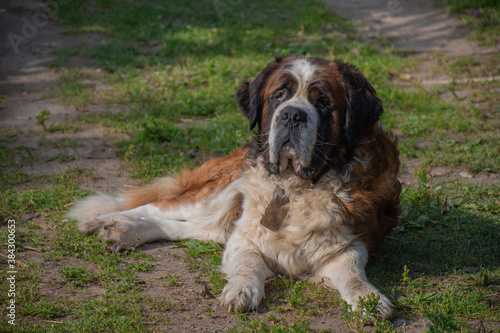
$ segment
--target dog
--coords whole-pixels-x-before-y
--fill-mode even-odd
[[[369,257],[374,255],[386,236],[399,221],[401,185],[397,177],[400,163],[396,137],[385,129],[378,121],[384,109],[372,86],[357,68],[343,61],[308,57],[280,57],[273,60],[252,81],[243,83],[237,94],[237,101],[255,134],[253,139],[227,156],[210,160],[193,170],[186,170],[172,177],[163,178],[143,188],[126,191],[117,197],[102,194],[84,199],[76,203],[68,216],[79,221],[78,229],[86,234],[95,233],[115,251],[162,239],[174,241],[190,238],[205,241],[211,240],[225,244],[221,268],[228,281],[219,297],[222,304],[229,309],[255,310],[264,296],[264,281],[277,273],[320,281],[337,289],[343,299],[355,309],[359,309],[359,299],[372,294],[379,296],[379,310],[384,319],[390,318],[392,302],[367,281],[364,268]]]

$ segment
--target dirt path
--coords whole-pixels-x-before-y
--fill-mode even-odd
[[[475,59],[479,66],[461,81],[500,79],[500,69],[498,65],[493,71],[482,68],[493,55],[499,54],[500,50],[499,46],[481,47],[477,42],[470,40],[471,30],[456,16],[445,12],[430,0],[376,0],[372,1],[362,0],[354,0],[347,2],[327,0],[328,6],[334,11],[353,20],[360,28],[364,42],[381,43],[391,47],[403,50],[419,60],[417,67],[409,73],[405,73],[403,77],[406,81],[400,83],[408,88],[417,84],[429,89],[449,83],[452,77],[449,73],[443,73],[436,69],[440,66],[438,58],[444,56],[452,61],[464,57]],[[472,89],[454,91],[460,99],[466,100],[474,94]],[[452,100],[452,93],[448,92],[440,95],[445,100]],[[409,80],[413,81],[408,85]]]
[[[116,156],[116,148],[112,143],[127,137],[122,134],[111,133],[95,126],[84,127],[74,133],[46,133],[37,123],[36,117],[44,110],[49,110],[51,114],[48,123],[66,123],[79,114],[77,109],[69,105],[62,105],[57,97],[57,86],[61,69],[50,68],[49,64],[54,58],[54,52],[81,43],[92,45],[99,42],[99,35],[78,36],[63,34],[64,28],[58,25],[52,17],[46,16],[35,26],[37,15],[47,14],[46,10],[42,8],[40,2],[27,0],[11,0],[2,2],[0,13],[0,95],[8,96],[0,104],[0,129],[4,134],[16,133],[15,139],[4,144],[12,147],[23,146],[37,149],[44,145],[45,149],[39,149],[41,162],[18,170],[31,175],[51,175],[75,166],[81,170],[88,170],[91,177],[82,177],[82,186],[94,191],[115,191],[121,188],[123,184],[136,184],[137,180],[130,180],[129,174]],[[63,163],[54,161],[54,156],[69,155],[69,160]],[[99,106],[93,106],[90,111],[97,112],[104,110]],[[23,186],[37,186],[35,182]],[[55,7],[48,11],[53,14]],[[63,144],[68,141],[73,144]]]
[[[0,129],[3,133],[20,132],[5,144],[9,146],[26,146],[36,148],[42,153],[41,162],[21,170],[30,175],[54,174],[71,167],[91,171],[92,177],[82,177],[81,186],[96,191],[110,192],[122,188],[123,184],[137,184],[138,180],[131,180],[128,173],[117,156],[113,141],[125,138],[123,134],[110,133],[99,127],[84,127],[80,132],[59,134],[45,133],[36,122],[36,118],[43,109],[51,110],[50,122],[59,122],[71,119],[79,113],[74,107],[62,104],[54,97],[59,73],[47,66],[53,58],[53,52],[78,43],[94,44],[99,42],[99,35],[75,36],[63,35],[63,29],[52,20],[44,21],[44,25],[32,30],[25,42],[14,46],[11,32],[21,36],[26,27],[25,18],[31,19],[40,10],[38,2],[26,0],[8,0],[0,4],[0,94],[8,97],[0,103]],[[455,17],[449,16],[431,5],[432,1],[363,1],[357,0],[345,1],[327,0],[328,4],[332,10],[366,26],[363,31],[365,40],[377,40],[387,35],[395,47],[417,51],[414,56],[425,57],[433,52],[441,51],[446,55],[455,57],[465,55],[486,57],[497,50],[479,47],[466,39],[468,32]],[[218,307],[216,299],[208,302],[214,310],[212,316],[205,316],[207,303],[200,303],[199,286],[192,277],[172,292],[174,298],[183,304],[182,309],[170,312],[171,322],[165,329],[191,331],[196,326],[214,330],[225,329],[239,324],[236,317],[225,313],[224,309]],[[155,256],[159,267],[170,267],[169,272],[181,276],[190,276],[187,266],[180,258],[172,264],[172,252],[178,253],[182,258],[182,250],[171,249],[163,243],[144,246],[143,251]],[[311,328],[317,329],[336,328],[340,331],[347,329],[339,317],[338,311],[330,311],[324,316],[311,319]],[[421,65],[428,69],[409,74],[420,80],[446,80],[450,77],[434,74],[430,69],[433,65],[425,62]],[[140,276],[148,285],[147,291],[153,295],[164,294],[164,287],[156,282],[156,275],[147,273]],[[406,324],[406,332],[421,332],[426,322],[417,320],[408,324],[400,318],[399,325]],[[58,286],[58,280],[47,278],[43,289],[49,293]],[[75,155],[75,159],[67,162],[59,162],[50,157],[58,154]],[[60,145],[65,140],[71,140],[77,144],[73,148]],[[46,263],[49,270],[58,271],[59,263]],[[43,149],[40,141],[42,136],[49,146]],[[100,112],[100,105],[92,106],[91,112]],[[22,186],[38,186],[30,183]]]
[[[343,2],[328,0],[327,4],[334,11],[353,20],[355,24],[362,26],[363,35],[366,41],[384,36],[389,38],[392,46],[401,49],[413,51],[420,55],[435,52],[443,52],[444,55],[452,57],[463,56],[474,56],[480,54],[490,54],[497,51],[494,47],[488,48],[480,48],[476,42],[466,39],[470,34],[470,29],[463,24],[457,17],[449,14],[436,6],[433,1],[425,0],[375,0],[371,1],[363,0],[355,0]]]
[[[361,29],[363,42],[381,44],[403,50],[419,60],[417,67],[409,73],[404,73],[402,85],[409,88],[418,84],[428,89],[448,84],[453,77],[448,73],[443,73],[436,69],[440,66],[438,57],[446,57],[452,61],[461,58],[466,57],[476,60],[479,66],[461,81],[500,79],[500,69],[498,65],[493,71],[482,69],[492,55],[499,54],[500,50],[499,46],[482,47],[477,42],[470,40],[471,30],[456,16],[445,12],[430,0],[354,0],[346,2],[327,0],[327,5],[334,11],[352,20]],[[474,94],[472,89],[454,92],[461,100],[466,100]],[[440,95],[445,100],[452,100],[452,93],[448,92]]]
[[[500,65],[491,70],[490,58],[500,53],[499,46],[482,47],[469,38],[471,31],[458,17],[445,12],[430,0],[360,0],[344,1],[326,0],[327,5],[335,12],[351,19],[361,29],[363,42],[370,43],[376,46],[395,47],[417,60],[417,66],[405,73],[396,73],[392,80],[407,90],[422,88],[430,92],[437,89],[439,97],[444,100],[467,104],[472,98],[476,107],[484,111],[485,117],[490,117],[490,107],[499,108],[499,102],[474,97],[483,88],[458,87],[454,89],[438,89],[453,82],[464,83],[500,79]],[[434,177],[448,177],[453,173],[464,179],[480,183],[500,183],[500,175],[493,173],[480,173],[473,176],[467,170],[448,167],[433,167],[429,174]],[[454,73],[442,68],[462,58],[472,59],[477,65],[465,73]],[[403,183],[415,183],[412,169],[418,166],[419,161],[405,159],[406,170],[400,175]]]

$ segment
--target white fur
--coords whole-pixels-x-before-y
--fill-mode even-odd
[[[390,314],[390,301],[366,280],[364,269],[367,259],[367,249],[342,223],[341,205],[351,200],[348,189],[344,189],[342,179],[333,171],[329,171],[315,185],[298,177],[290,171],[279,176],[269,176],[266,170],[259,163],[244,173],[241,178],[222,191],[193,204],[170,209],[161,209],[151,203],[128,211],[108,212],[119,207],[119,199],[113,200],[109,197],[92,197],[79,203],[68,215],[80,221],[79,229],[99,231],[101,239],[109,243],[112,249],[117,250],[161,239],[177,240],[192,238],[226,243],[222,266],[222,271],[227,274],[228,282],[220,296],[222,303],[230,309],[255,310],[264,296],[264,282],[266,278],[278,273],[302,276],[312,273],[316,280],[324,281],[338,289],[342,297],[356,309],[359,296],[364,297],[371,293],[380,294],[381,313],[386,319]],[[275,232],[261,226],[260,221],[277,188],[282,188],[290,199],[288,217],[279,231]],[[242,194],[244,198],[242,216],[236,221],[221,222],[224,216],[231,208],[230,204],[236,196]],[[233,225],[235,229],[226,241],[226,233]],[[111,204],[105,210],[98,202]],[[89,218],[89,212],[97,213],[94,218]]]
[[[122,210],[121,207],[121,199],[108,195],[99,193],[98,195],[88,197],[76,202],[76,203],[66,215],[67,217],[84,222],[90,222],[99,216]],[[79,230],[84,233],[88,234],[100,229],[101,225],[93,223],[79,223]]]
[[[297,79],[299,86],[297,90],[301,97],[307,97],[307,88],[310,82],[310,81],[314,79],[315,67],[312,63],[305,59],[297,59],[292,63],[292,67],[287,71],[291,74]]]

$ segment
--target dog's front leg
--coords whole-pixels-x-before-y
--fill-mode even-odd
[[[246,311],[255,310],[264,296],[264,283],[267,276],[270,276],[271,272],[267,267],[259,250],[252,242],[236,232],[231,235],[226,245],[223,258],[222,270],[226,275],[228,282],[224,288],[220,296],[221,304],[227,306],[229,311],[240,309]]]
[[[379,306],[378,308],[383,319],[388,319],[391,314],[391,309],[392,305],[388,298],[382,294],[371,284],[367,281],[364,269],[368,256],[366,248],[364,244],[360,242],[353,242],[349,248],[338,254],[332,259],[320,267],[315,274],[316,278],[327,278],[340,293],[342,298],[348,303],[351,304],[354,310],[359,310],[359,297],[366,299],[366,297],[372,293],[380,297],[378,302]]]

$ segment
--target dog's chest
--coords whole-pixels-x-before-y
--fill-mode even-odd
[[[331,187],[320,184],[312,185],[308,183],[298,184],[276,183],[271,180],[250,174],[244,179],[241,190],[245,198],[243,214],[236,227],[256,244],[264,256],[282,271],[292,274],[300,274],[310,269],[311,263],[319,263],[318,258],[328,256],[328,253],[333,253],[346,243],[352,235],[343,225],[342,220],[344,216],[342,208],[342,201]],[[349,193],[337,192],[347,198]],[[282,219],[274,222],[273,219]]]

